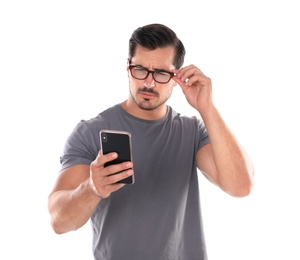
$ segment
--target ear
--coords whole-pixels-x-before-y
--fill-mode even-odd
[[[130,63],[127,61],[127,67],[126,65],[127,74],[128,80],[129,78],[129,73],[130,75],[129,66]]]
[[[129,73],[129,66],[131,63],[131,58],[127,58],[127,73]]]

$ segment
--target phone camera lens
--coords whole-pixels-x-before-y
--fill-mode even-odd
[[[102,135],[102,140],[103,142],[107,142],[107,136],[104,132]]]

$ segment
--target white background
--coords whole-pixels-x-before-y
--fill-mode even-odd
[[[59,171],[59,157],[66,138],[79,120],[93,117],[106,108],[127,98],[128,92],[126,65],[129,37],[135,28],[154,22],[164,23],[174,29],[185,45],[187,52],[185,65],[193,63],[212,79],[214,98],[216,104],[227,123],[251,156],[256,170],[255,187],[250,197],[239,199],[230,197],[201,177],[200,181],[207,246],[210,260],[231,260],[300,259],[299,246],[299,140],[299,103],[300,71],[299,8],[296,0],[274,1],[259,0],[251,1],[231,0],[179,1],[15,1],[3,0],[0,4],[0,45],[1,129],[0,142],[1,175],[0,202],[1,208],[0,231],[1,241],[0,259],[92,259],[91,248],[91,232],[89,223],[79,230],[61,235],[55,235],[50,226],[47,208],[47,198]],[[190,115],[196,114],[187,104],[178,86],[169,102],[177,111]]]

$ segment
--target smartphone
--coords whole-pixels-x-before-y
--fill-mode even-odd
[[[125,131],[107,130],[101,130],[100,133],[100,143],[102,151],[103,154],[112,153],[110,152],[115,152],[119,155],[116,159],[111,161],[104,164],[104,168],[110,165],[117,164],[127,161],[132,161],[132,148],[131,135],[130,133]],[[117,182],[119,183],[132,184],[134,183],[134,175],[119,181]]]

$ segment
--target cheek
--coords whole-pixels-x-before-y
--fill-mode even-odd
[[[135,80],[132,80],[130,77],[129,79],[129,85],[131,89],[136,89],[138,86]]]
[[[178,84],[174,81],[170,81],[166,87],[165,85],[165,89],[169,90],[168,91],[168,92],[172,92],[174,87]]]
[[[135,95],[140,87],[139,87],[135,81],[130,79],[129,77],[129,89],[132,95],[133,94]]]
[[[171,85],[167,85],[169,86],[165,86],[157,91],[160,93],[161,97],[168,98],[170,97],[173,91],[173,86]]]

